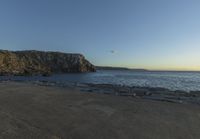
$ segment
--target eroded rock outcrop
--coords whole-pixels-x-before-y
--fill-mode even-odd
[[[53,73],[58,73],[79,72],[93,72],[95,71],[95,67],[89,62],[85,59],[83,55],[79,54],[72,54],[56,52],[52,52],[32,51],[7,51],[1,50],[0,53],[0,74],[3,75],[33,75],[38,74],[47,75]]]

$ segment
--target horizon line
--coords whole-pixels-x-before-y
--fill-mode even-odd
[[[135,68],[127,67],[123,66],[125,67],[121,66],[103,66],[95,65],[95,67],[99,67],[110,68],[117,68],[115,69],[120,68],[118,69],[122,68],[120,69],[134,70],[139,70],[143,71],[141,70],[150,71],[157,71],[160,72],[158,71],[169,72],[200,72],[200,70],[196,70],[188,69],[189,70],[185,69],[155,69],[141,68]]]

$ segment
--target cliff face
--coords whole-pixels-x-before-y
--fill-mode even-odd
[[[54,73],[58,73],[79,72],[93,72],[95,71],[95,67],[85,59],[83,55],[79,54],[69,54],[57,52],[52,52],[32,51],[14,51],[16,52],[10,51],[0,51],[0,74],[3,75],[27,75],[42,74],[44,75]]]

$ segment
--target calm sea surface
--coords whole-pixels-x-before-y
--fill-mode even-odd
[[[89,73],[67,74],[56,74],[49,77],[34,76],[30,77],[25,77],[19,76],[7,77],[1,76],[0,79],[3,80],[11,79],[12,80],[20,80],[24,81],[28,80],[31,81],[35,81],[40,80],[45,81],[68,82],[90,83],[101,84],[113,84],[131,86],[152,87],[160,87],[167,88],[171,90],[175,90],[194,91],[200,91],[200,72],[157,72],[153,71],[153,72],[148,71],[142,72],[131,71],[121,70],[100,70],[94,73]]]

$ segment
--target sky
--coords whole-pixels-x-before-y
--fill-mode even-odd
[[[71,53],[83,53],[87,59],[95,65],[104,66],[111,66],[135,68],[141,68],[159,70],[200,70],[200,0],[0,0],[0,49],[13,50],[33,50],[56,51]]]

